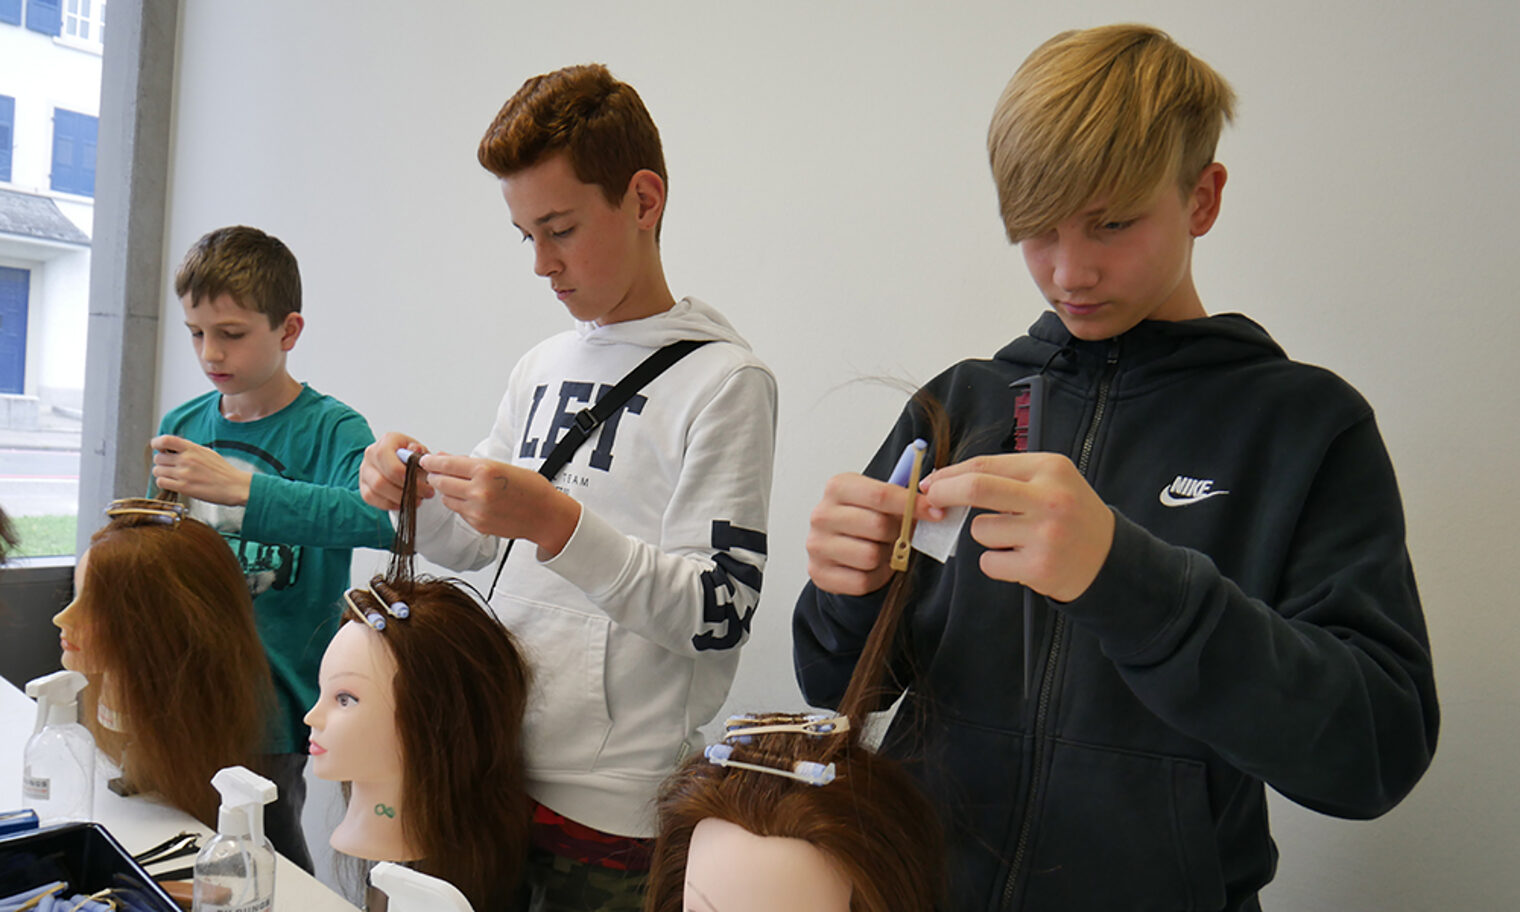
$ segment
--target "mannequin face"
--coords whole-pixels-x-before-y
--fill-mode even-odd
[[[826,854],[807,841],[784,837],[762,837],[728,821],[708,817],[697,824],[693,832],[687,862],[683,908],[689,912],[773,912],[779,908],[791,912],[849,912],[852,885]]]
[[[101,670],[94,667],[87,647],[89,638],[88,623],[88,608],[83,597],[89,550],[79,556],[74,573],[74,599],[61,611],[53,617],[52,622],[60,629],[61,663],[65,669],[87,673]]]
[[[394,659],[379,633],[363,623],[347,623],[341,626],[325,653],[319,671],[320,695],[303,720],[312,728],[310,750],[315,776],[326,780],[358,782],[399,782],[402,775],[401,747],[395,720],[394,680],[396,672]]]

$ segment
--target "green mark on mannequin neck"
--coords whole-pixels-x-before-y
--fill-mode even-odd
[[[374,807],[373,811],[376,816],[381,816],[393,819],[396,817],[396,809],[383,803],[377,803]]]

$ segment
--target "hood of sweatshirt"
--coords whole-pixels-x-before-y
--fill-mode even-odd
[[[630,344],[656,348],[684,340],[713,340],[730,342],[748,350],[752,348],[720,312],[696,298],[686,297],[678,301],[670,310],[644,318],[598,326],[592,323],[577,322],[576,331],[585,342],[592,344]]]
[[[1107,340],[1085,341],[1071,335],[1054,312],[1045,312],[1031,327],[1028,333],[998,350],[996,360],[1016,364],[1026,373],[1053,371],[1063,373],[1097,369],[1117,346],[1129,370],[1159,375],[1246,360],[1287,358],[1285,353],[1260,325],[1240,314],[1230,313],[1183,321],[1144,321],[1119,336]]]

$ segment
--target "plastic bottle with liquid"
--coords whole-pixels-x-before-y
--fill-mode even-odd
[[[202,848],[194,863],[193,912],[265,912],[273,907],[276,857],[273,847],[263,832],[264,806],[277,798],[277,788],[274,783],[240,766],[223,768],[211,780],[221,796],[217,835]]]
[[[65,670],[34,679],[25,684],[25,693],[37,700],[38,712],[34,732],[25,745],[23,769],[23,801],[34,809],[42,825],[71,821],[88,821],[92,819],[95,778],[96,746],[92,735],[78,720],[78,694],[88,683],[80,672]]]

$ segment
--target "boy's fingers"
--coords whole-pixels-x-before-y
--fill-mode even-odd
[[[906,507],[907,493],[905,488],[855,473],[846,473],[832,477],[826,486],[824,502],[849,507],[861,508],[883,514],[900,517]]]
[[[437,488],[437,480],[431,476],[450,476],[461,479],[469,479],[480,460],[473,457],[452,455],[443,453],[425,455],[419,465],[429,476],[428,481]]]
[[[167,452],[179,452],[195,445],[184,438],[174,435],[166,434],[154,437],[150,441],[150,447],[156,451]]]
[[[987,475],[1020,481],[1031,481],[1049,460],[1065,458],[1050,454],[1030,452],[981,455],[932,471],[924,480],[925,487],[931,487],[942,480],[970,474]]]
[[[967,506],[1003,513],[1023,513],[1029,508],[1028,482],[998,475],[964,472],[934,478],[925,493],[924,500],[939,508]]]

